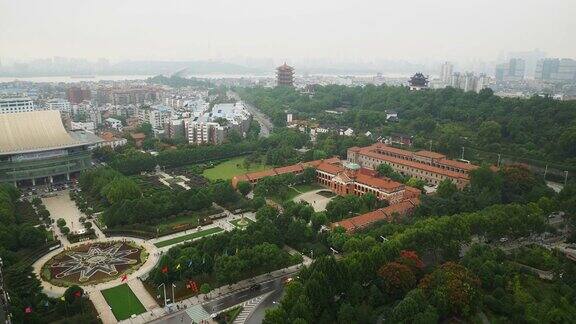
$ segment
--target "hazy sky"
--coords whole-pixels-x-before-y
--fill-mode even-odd
[[[229,0],[0,0],[0,57],[21,58],[49,57],[53,56],[122,59],[218,59],[243,56],[250,57],[268,57],[276,59],[315,58],[321,57],[349,60],[368,60],[376,58],[417,60],[472,59],[495,59],[501,52],[541,49],[550,56],[576,57],[576,0],[382,0],[376,1],[354,0]]]

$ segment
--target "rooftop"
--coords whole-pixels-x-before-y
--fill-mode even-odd
[[[51,110],[49,111],[39,111],[4,114],[0,114],[0,154],[4,155],[8,154],[25,153],[40,151],[59,149],[90,144],[90,142],[80,136],[76,137],[71,135],[65,130],[58,111]]]

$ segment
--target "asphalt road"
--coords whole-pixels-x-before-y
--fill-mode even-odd
[[[265,316],[265,313],[267,309],[275,307],[282,297],[284,292],[282,284],[278,289],[275,290],[269,295],[257,306],[246,320],[245,324],[261,324]]]
[[[266,115],[265,115],[255,107],[251,105],[246,102],[243,102],[248,110],[253,116],[255,120],[259,123],[261,128],[260,133],[260,137],[268,137],[273,127],[272,122],[268,119]],[[235,92],[229,91],[227,95],[233,97],[238,100],[241,100],[240,96]]]
[[[266,293],[271,292],[275,290],[282,289],[283,284],[282,282],[283,278],[279,278],[267,282],[261,283],[260,289],[251,291],[252,290],[245,290],[237,292],[233,294],[211,302],[203,306],[208,313],[217,313],[223,310]]]
[[[275,295],[277,291],[282,291],[283,287],[283,277],[261,283],[260,289],[256,290],[252,290],[248,289],[236,292],[230,295],[212,301],[202,306],[207,313],[212,314],[218,313],[228,308],[244,302],[261,295],[271,292],[274,292],[270,295]],[[153,323],[173,324],[184,323],[191,323],[191,318],[187,315],[185,308],[174,313],[159,320],[153,321]],[[262,319],[264,315],[264,311],[262,311]]]

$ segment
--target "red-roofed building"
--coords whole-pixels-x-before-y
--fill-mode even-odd
[[[337,222],[331,224],[332,228],[339,227],[343,227],[347,233],[352,233],[358,230],[360,230],[372,225],[380,221],[386,221],[391,222],[410,214],[418,205],[420,201],[416,198],[411,198],[403,201],[397,204],[391,205],[387,207],[378,209],[364,214]]]
[[[426,181],[429,185],[438,185],[442,180],[449,179],[461,189],[469,183],[469,171],[476,169],[478,166],[468,163],[447,159],[445,155],[439,153],[428,151],[420,151],[414,152],[400,149],[380,143],[377,143],[367,147],[355,147],[348,149],[347,158],[349,162],[356,163],[365,168],[371,169],[375,170],[380,164],[388,164],[398,173]]]

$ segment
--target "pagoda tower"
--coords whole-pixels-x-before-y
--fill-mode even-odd
[[[280,66],[276,69],[277,83],[278,86],[291,86],[291,88],[294,84],[294,68],[284,63],[284,64]]]

